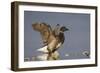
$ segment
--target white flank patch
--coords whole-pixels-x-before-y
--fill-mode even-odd
[[[47,53],[48,52],[47,47],[48,46],[44,46],[44,47],[38,49],[37,51],[44,52],[42,53]]]

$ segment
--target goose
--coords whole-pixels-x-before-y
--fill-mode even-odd
[[[33,24],[32,25],[33,29],[39,32],[41,33],[39,34],[41,34],[44,45],[45,46],[41,48],[36,51],[41,51],[42,52],[46,55],[47,59],[45,60],[52,60],[52,59],[56,60],[59,56],[59,55],[57,51],[58,48],[63,44],[65,39],[64,34],[64,32],[70,30],[64,26],[60,27],[60,26],[58,23],[54,29],[50,28],[52,27],[46,23],[35,23]],[[56,58],[53,57],[56,56]],[[41,57],[43,57],[42,55]]]

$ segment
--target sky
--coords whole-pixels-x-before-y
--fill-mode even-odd
[[[58,50],[60,54],[60,58],[61,60],[64,59],[81,59],[90,58],[82,54],[83,51],[90,51],[90,14],[74,13],[69,13],[53,12],[47,12],[31,11],[24,11],[24,58],[28,58],[27,57],[31,58],[38,55],[37,49],[38,49],[42,46],[42,42],[40,34],[32,29],[32,24],[36,22],[44,22],[51,25],[53,28],[56,24],[60,24],[61,26],[65,26],[70,30],[64,33],[65,35],[65,41],[64,43],[59,50]],[[67,54],[70,56],[65,56]]]

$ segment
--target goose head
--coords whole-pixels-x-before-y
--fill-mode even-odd
[[[60,29],[60,31],[64,32],[70,30],[64,26],[63,25]]]

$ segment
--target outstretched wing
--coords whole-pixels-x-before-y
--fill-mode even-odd
[[[53,31],[52,31],[55,36],[55,37],[59,35],[60,31],[59,33],[61,27],[60,26],[58,23],[54,28]]]
[[[44,45],[47,45],[47,42],[50,35],[50,32],[52,32],[52,30],[51,26],[46,23],[36,23],[32,24],[33,29],[36,31],[40,32]]]

